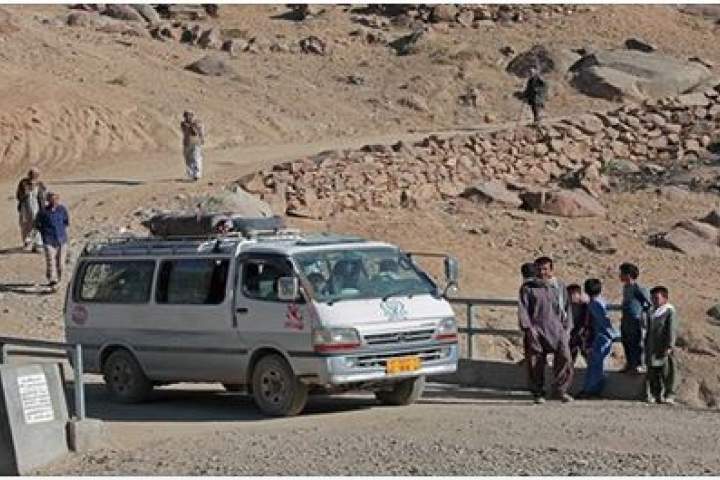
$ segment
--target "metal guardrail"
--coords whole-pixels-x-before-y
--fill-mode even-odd
[[[58,358],[67,358],[68,353],[72,355],[72,362],[74,381],[74,410],[75,416],[78,420],[82,420],[86,417],[84,384],[83,377],[82,345],[51,341],[11,337],[0,337],[0,364],[6,363],[9,353],[10,347],[22,347],[35,349],[54,350],[63,350],[65,354],[32,351],[26,350],[16,350],[12,353],[27,356],[50,356]]]
[[[498,307],[517,308],[518,304],[518,300],[514,299],[497,299],[470,297],[448,297],[447,301],[454,305],[461,305],[466,307],[466,327],[459,327],[458,332],[462,334],[466,334],[467,348],[467,354],[468,358],[473,358],[473,339],[474,335],[478,335],[499,336],[507,338],[512,337],[522,337],[522,332],[518,329],[477,328],[473,326],[473,320],[475,311],[474,307],[481,306]],[[608,311],[612,312],[621,311],[621,306],[616,304],[607,304]],[[617,338],[616,341],[621,341]]]

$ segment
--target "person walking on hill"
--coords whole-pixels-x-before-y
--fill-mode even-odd
[[[538,68],[534,67],[530,70],[530,74],[524,92],[524,98],[531,108],[533,115],[533,121],[537,126],[543,117],[543,111],[547,95],[547,84],[545,80],[541,78]]]
[[[573,367],[569,344],[569,333],[572,327],[572,317],[565,285],[553,276],[552,260],[543,256],[535,261],[535,278],[524,275],[525,279],[519,294],[518,320],[524,335],[525,360],[527,361],[530,387],[535,403],[545,403],[544,374],[548,354],[553,354],[555,388],[558,398],[565,403],[573,400],[568,393],[573,377]]]
[[[181,129],[183,137],[183,150],[186,168],[186,172],[189,178],[195,181],[199,180],[202,175],[202,165],[203,161],[202,148],[205,142],[205,134],[203,125],[195,116],[193,112],[189,111],[185,111],[183,115],[183,119],[181,123]]]
[[[42,243],[40,234],[35,227],[35,223],[37,216],[45,206],[46,198],[46,188],[43,183],[39,180],[40,174],[38,168],[31,168],[26,177],[22,178],[19,183],[16,192],[17,208],[19,216],[19,223],[21,236],[24,248],[33,252],[37,252]]]
[[[46,208],[39,213],[36,222],[42,238],[44,248],[46,263],[46,275],[48,282],[48,286],[54,291],[56,291],[57,285],[61,280],[67,253],[67,242],[68,240],[67,229],[69,225],[69,216],[66,208],[60,204],[60,196],[55,193],[48,193],[48,203]]]

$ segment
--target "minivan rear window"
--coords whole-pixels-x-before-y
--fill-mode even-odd
[[[219,304],[224,301],[226,293],[226,285],[228,276],[229,260],[225,259],[180,259],[162,261],[159,272],[156,293],[156,302],[163,304],[186,304],[203,305]]]
[[[131,304],[145,303],[149,302],[153,275],[155,266],[155,261],[100,261],[96,262],[89,262],[85,265],[78,293],[79,300],[85,302]]]

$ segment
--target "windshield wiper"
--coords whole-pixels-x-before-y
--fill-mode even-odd
[[[403,293],[407,290],[400,290],[388,294],[383,297],[382,298],[382,302],[386,302],[389,298],[397,296],[407,296],[408,298],[412,298],[414,294],[412,292],[408,294],[409,293]]]

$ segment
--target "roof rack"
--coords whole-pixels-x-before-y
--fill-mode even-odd
[[[82,251],[81,255],[113,255],[146,254],[160,250],[167,251],[172,254],[181,253],[196,253],[200,252],[217,253],[234,249],[239,242],[250,241],[297,240],[303,237],[298,229],[278,229],[276,230],[251,230],[245,233],[239,232],[217,233],[205,235],[170,236],[165,237],[151,236],[136,237],[130,236],[112,237],[87,243]]]

